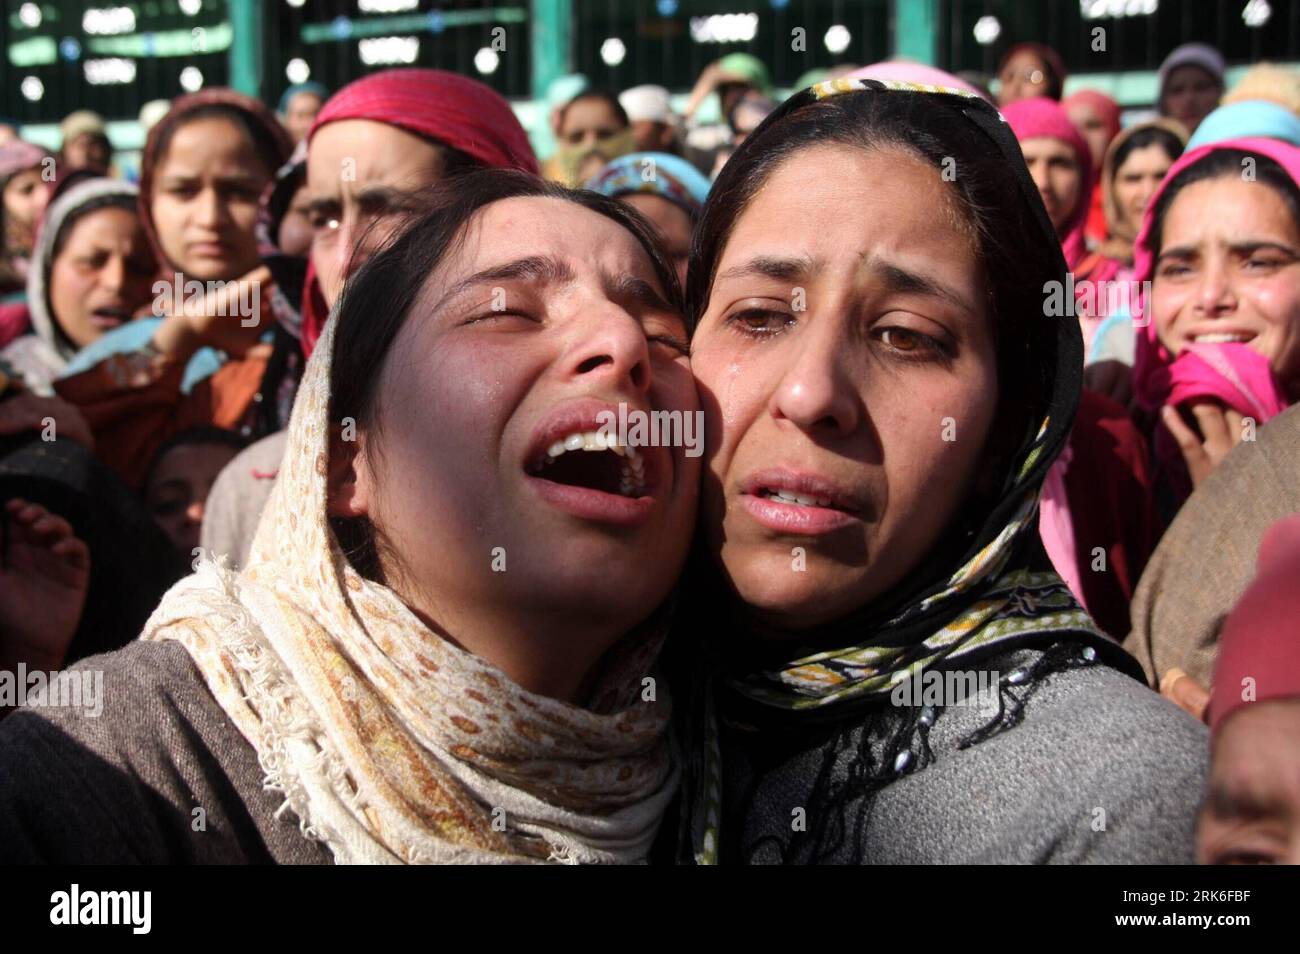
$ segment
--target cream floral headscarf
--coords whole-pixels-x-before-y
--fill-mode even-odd
[[[496,668],[431,631],[386,587],[359,576],[342,554],[326,515],[329,385],[335,322],[331,321],[312,355],[294,407],[284,463],[257,533],[248,567],[236,575],[210,559],[172,589],[147,624],[142,639],[179,641],[187,648],[215,698],[257,752],[269,789],[282,791],[305,836],[326,842],[338,863],[583,862],[610,863],[644,861],[679,779],[667,736],[671,705],[662,679],[651,694],[642,687],[663,639],[648,623],[608,652],[589,709],[526,692]]]

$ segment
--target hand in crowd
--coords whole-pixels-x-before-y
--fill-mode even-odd
[[[1242,440],[1244,416],[1212,400],[1189,401],[1188,406],[1196,420],[1199,433],[1185,422],[1176,408],[1169,406],[1162,407],[1162,420],[1175,439],[1187,465],[1194,488],[1199,486],[1237,444]]]
[[[1171,668],[1160,681],[1160,694],[1200,721],[1205,722],[1210,698],[1210,692],[1179,668]]]
[[[53,669],[60,667],[79,623],[89,587],[90,557],[86,543],[74,535],[70,523],[39,505],[15,498],[5,503],[3,545],[0,549],[0,669],[12,670],[20,661],[30,668]]]
[[[237,281],[225,283],[219,289],[191,302],[188,297],[184,299],[184,308],[178,313],[168,313],[153,339],[153,344],[158,351],[171,360],[186,361],[204,345],[235,356],[244,356],[257,342],[268,326],[262,316],[271,314],[269,302],[263,302],[261,293],[251,295],[244,286],[250,283],[256,286],[269,285],[272,276],[269,267],[262,265],[249,272]],[[242,303],[252,300],[256,314],[246,315],[241,313]]]
[[[0,402],[0,437],[31,431],[36,432],[44,431],[49,421],[53,421],[53,434],[55,438],[67,438],[93,450],[94,441],[91,429],[79,409],[74,405],[57,397],[44,397],[25,390],[17,395]]]
[[[685,118],[690,119],[703,103],[705,99],[719,87],[731,83],[747,83],[745,78],[728,72],[721,67],[718,62],[714,62],[705,68],[701,73],[689,97],[683,112]]]

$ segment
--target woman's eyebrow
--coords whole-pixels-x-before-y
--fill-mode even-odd
[[[333,197],[316,197],[308,200],[302,207],[304,213],[310,215],[323,215],[331,213],[337,213],[341,207],[339,200]]]
[[[1293,257],[1297,257],[1297,250],[1287,244],[1273,240],[1265,239],[1249,239],[1239,242],[1229,243],[1228,248],[1231,253],[1238,255],[1248,255],[1261,250],[1275,250]]]
[[[1167,259],[1189,259],[1197,257],[1200,253],[1199,247],[1190,245],[1184,245],[1163,249],[1157,258],[1157,262],[1162,262]]]
[[[607,275],[604,278],[605,292],[612,301],[629,301],[656,311],[666,312],[677,314],[679,310],[671,305],[651,283],[639,277],[627,275],[613,278]]]
[[[1213,785],[1210,790],[1207,800],[1211,813],[1220,819],[1239,818],[1253,819],[1286,814],[1287,806],[1284,800],[1271,794],[1225,785]]]
[[[1300,251],[1281,242],[1265,239],[1248,239],[1225,244],[1231,254],[1239,256],[1247,256],[1259,250],[1275,250],[1295,258],[1300,256]],[[1158,257],[1157,262],[1169,259],[1189,259],[1198,257],[1201,253],[1200,245],[1182,245],[1163,250]]]
[[[915,294],[938,298],[968,312],[972,310],[971,303],[945,284],[895,263],[871,257],[864,259],[864,264],[884,285],[887,291],[900,294]]]
[[[754,276],[762,276],[784,281],[796,281],[813,273],[818,270],[818,262],[810,256],[804,256],[797,258],[783,258],[759,256],[727,269],[718,275],[718,281]]]
[[[529,256],[484,269],[452,284],[442,296],[433,311],[439,310],[449,301],[469,288],[476,286],[514,280],[536,281],[542,284],[564,284],[574,280],[574,272],[568,264],[552,256]]]

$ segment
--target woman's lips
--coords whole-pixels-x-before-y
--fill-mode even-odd
[[[775,497],[741,494],[740,501],[747,513],[763,526],[779,533],[803,535],[818,535],[828,533],[861,523],[860,518],[848,512],[827,507],[785,502]]]
[[[91,322],[97,329],[105,331],[114,329],[120,326],[130,319],[130,314],[124,309],[109,309],[105,308],[92,311],[89,316]]]
[[[760,524],[779,533],[803,535],[816,535],[828,533],[862,523],[862,515],[867,509],[867,502],[858,495],[819,475],[782,469],[772,469],[752,475],[741,487],[740,502],[745,511]]]
[[[193,243],[188,246],[189,254],[210,257],[225,257],[231,253],[231,247],[229,244],[220,242],[202,242],[198,243]]]
[[[655,505],[655,497],[653,493],[632,497],[609,493],[592,488],[554,482],[538,476],[526,475],[526,481],[544,502],[564,512],[581,519],[623,527],[635,527],[644,524],[650,517]]]

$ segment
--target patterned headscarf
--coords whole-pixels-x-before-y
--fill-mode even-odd
[[[1041,399],[1048,413],[1017,450],[999,498],[958,556],[933,556],[885,604],[869,607],[809,634],[798,644],[756,640],[751,625],[711,649],[717,678],[706,688],[718,710],[737,722],[790,728],[841,722],[885,700],[895,686],[931,668],[969,666],[1017,648],[1046,647],[1066,640],[1084,646],[1075,664],[1087,664],[1102,656],[1137,675],[1135,663],[1095,627],[1041,551],[1036,516],[1044,475],[1068,441],[1081,389],[1082,343],[1078,322],[1068,316],[1032,322],[1044,332],[1027,340],[1027,362],[1043,366]],[[843,95],[908,95],[979,128],[1016,178],[1027,219],[1037,223],[1038,238],[1056,250],[1054,267],[1025,282],[1065,281],[1066,268],[1049,221],[1008,126],[996,110],[977,95],[961,89],[895,81],[844,78],[821,83],[788,99],[740,149],[764,149],[764,131],[782,118],[817,101]],[[702,762],[692,766],[688,823],[696,859],[707,864],[716,860],[721,774],[712,714],[705,719]],[[716,187],[719,192],[737,187],[726,179],[726,167]]]
[[[670,702],[661,690],[656,701],[641,701],[642,681],[661,648],[661,632],[654,622],[632,631],[608,653],[589,709],[534,694],[517,686],[500,670],[431,631],[391,590],[358,574],[344,555],[327,518],[330,380],[336,321],[329,321],[308,365],[294,408],[284,461],[257,532],[249,566],[238,576],[210,561],[170,590],[145,627],[143,640],[178,640],[189,652],[217,702],[256,751],[270,788],[282,792],[306,836],[326,842],[337,863],[452,862],[636,862],[645,858],[678,779],[666,739]]]
[[[614,198],[628,194],[639,193],[657,195],[675,204],[689,215],[693,222],[698,219],[709,191],[710,182],[701,172],[684,159],[670,154],[654,152],[636,152],[612,161],[583,187]]]

